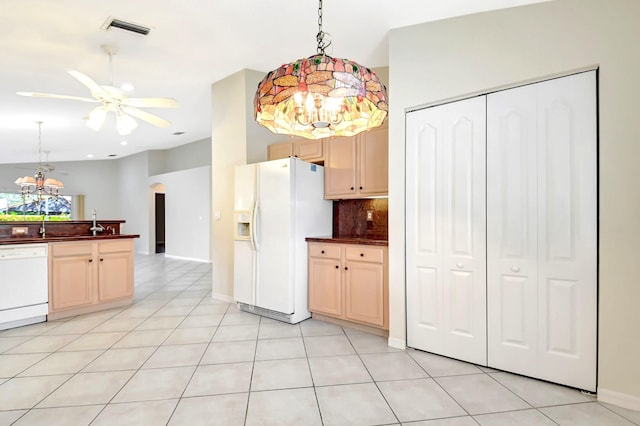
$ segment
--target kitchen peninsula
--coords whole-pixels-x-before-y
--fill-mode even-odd
[[[22,221],[0,222],[0,266],[3,272],[4,290],[13,302],[0,304],[0,329],[14,327],[44,320],[42,315],[51,320],[128,305],[132,303],[134,291],[134,270],[133,239],[140,236],[133,234],[121,234],[120,229],[125,220],[100,220],[98,225],[91,221]],[[21,279],[28,270],[41,271],[31,279]],[[39,306],[40,310],[33,314],[33,306]]]

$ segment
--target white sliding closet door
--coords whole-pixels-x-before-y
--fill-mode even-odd
[[[488,360],[490,366],[593,391],[596,386],[597,318],[597,133],[595,72],[588,72],[488,95],[487,157],[488,335]]]
[[[537,128],[536,84],[490,94],[487,101],[487,249],[488,265],[487,269],[488,295],[488,364],[500,369],[531,376],[536,376],[538,353],[538,273],[537,250],[538,239]]]
[[[538,98],[538,183],[539,211],[538,238],[539,280],[539,378],[549,380],[592,391],[596,391],[597,322],[597,133],[596,86],[595,71],[548,82],[541,86]]]
[[[485,194],[486,100],[483,96],[413,112],[407,114],[406,131],[407,148],[406,157],[406,214],[407,330],[408,346],[486,366],[486,241]]]

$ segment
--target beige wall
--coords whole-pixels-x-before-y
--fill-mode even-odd
[[[640,125],[638,103],[640,92],[640,51],[637,46],[640,39],[640,0],[557,0],[550,2],[484,13],[392,30],[390,34],[390,86],[394,89],[390,104],[390,170],[404,170],[404,122],[406,109],[431,104],[581,70],[599,66],[599,310],[598,393],[599,399],[640,410],[640,263],[640,199],[637,188],[640,172],[637,162],[640,157]],[[400,345],[405,342],[404,259],[404,173],[391,173],[390,179],[389,219],[391,344]]]
[[[211,253],[213,268],[213,297],[231,301],[233,297],[233,222],[234,194],[234,169],[236,165],[266,160],[266,146],[276,140],[282,140],[282,135],[275,135],[253,122],[253,97],[259,81],[264,77],[265,73],[249,70],[242,70],[217,82],[212,85],[212,187],[212,220]],[[219,213],[219,220],[215,217]]]

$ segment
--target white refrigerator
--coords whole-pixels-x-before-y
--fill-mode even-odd
[[[258,314],[289,323],[297,323],[310,317],[307,300],[307,248],[306,237],[321,236],[330,236],[332,232],[332,202],[324,199],[324,170],[322,166],[305,162],[296,157],[238,166],[235,171],[234,233],[234,298],[241,310]]]

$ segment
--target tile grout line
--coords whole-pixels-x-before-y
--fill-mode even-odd
[[[160,344],[156,346],[155,350],[149,354],[145,361],[141,363],[141,364],[137,369],[133,370],[125,370],[128,371],[135,371],[129,378],[113,395],[91,422],[92,423],[102,414],[113,401],[117,396],[131,381],[142,368],[147,361],[157,352],[162,345],[169,337],[178,327],[182,322],[182,320],[176,327],[172,329],[172,333],[169,334]],[[130,332],[134,331],[137,327],[133,329],[119,340],[119,341],[125,338]],[[155,312],[167,304],[166,303],[159,308]],[[142,321],[138,326],[142,324],[145,321]],[[175,409],[179,402],[178,398],[178,402],[174,408]],[[132,402],[140,402],[138,401],[129,401]],[[169,300],[173,300],[177,295],[175,297]],[[195,374],[195,368],[194,371]]]
[[[410,353],[406,354],[417,364],[438,387],[468,415],[471,419],[477,423],[479,423],[469,412],[459,401],[455,398],[437,381],[437,377],[434,377],[412,357]],[[441,377],[456,377],[460,375],[456,375],[454,376],[438,376]],[[487,374],[481,371],[482,374]]]
[[[316,404],[318,411],[321,425],[324,425],[324,421],[321,407],[320,405],[314,378],[310,364],[309,355],[308,356],[307,345],[305,339],[304,340],[302,329],[299,323],[297,325],[300,331],[300,337],[302,342],[306,360],[307,360],[307,365],[311,379],[312,387],[314,393]]]
[[[177,402],[167,420],[167,424],[169,424],[182,400],[183,400],[184,395],[200,366],[202,361],[210,346],[216,333],[218,332],[220,324],[219,323],[206,346],[197,363],[181,394],[178,398]],[[224,317],[228,311],[228,306],[220,321],[221,322]],[[197,306],[204,300],[204,295],[200,302]],[[194,307],[192,311],[196,308]],[[168,335],[167,339],[170,337]]]
[[[360,352],[354,347],[353,343],[349,337],[348,333],[345,332],[344,327],[341,326],[341,328],[347,339],[347,340],[353,349],[358,358],[371,378],[373,383],[389,409],[400,425],[402,423],[399,419],[398,415],[393,408],[380,388],[376,380],[364,361],[363,361]]]

